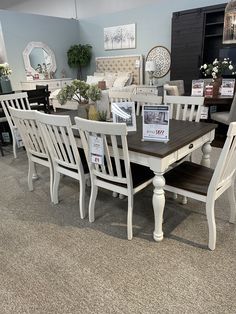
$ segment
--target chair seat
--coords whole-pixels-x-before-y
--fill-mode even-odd
[[[229,124],[229,111],[224,111],[226,112],[216,112],[211,114],[211,119],[218,122],[226,124]]]
[[[190,192],[197,193],[203,195],[207,195],[208,187],[212,177],[214,170],[210,168],[200,165],[187,161],[186,161],[181,164],[165,174],[166,185],[168,185],[189,191]]]
[[[148,167],[133,163],[130,163],[131,170],[132,176],[133,188],[135,188],[149,180],[153,178],[154,177],[154,173]],[[123,161],[121,161],[121,167],[122,175],[124,178],[125,174],[125,166]],[[111,158],[114,174],[115,176],[117,175],[114,158]],[[115,182],[117,183],[114,184],[121,186],[125,186],[125,184]],[[103,179],[100,178],[100,180],[113,183],[111,181]]]

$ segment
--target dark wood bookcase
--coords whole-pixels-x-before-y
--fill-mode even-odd
[[[211,63],[215,58],[219,58],[220,49],[224,47],[235,47],[235,45],[222,45],[223,35],[224,13],[226,3],[218,5],[205,7],[177,12],[174,12],[172,18],[171,58],[171,71],[170,76],[171,80],[183,79],[185,83],[185,89],[186,93],[190,93],[192,80],[200,78],[201,74],[199,70],[200,66],[205,63]]]

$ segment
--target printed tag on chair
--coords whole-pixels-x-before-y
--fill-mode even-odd
[[[104,164],[104,149],[103,138],[96,136],[89,136],[90,150],[90,159],[92,163],[102,165]]]
[[[16,139],[17,147],[19,148],[24,146],[23,142],[18,129],[14,129],[15,139]]]

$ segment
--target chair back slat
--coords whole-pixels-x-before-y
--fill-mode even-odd
[[[132,181],[129,170],[130,166],[127,141],[127,129],[126,124],[122,123],[113,123],[92,121],[76,117],[75,119],[78,130],[79,130],[82,143],[86,156],[90,171],[91,176],[110,181],[110,182],[119,183],[125,184],[132,187]],[[104,155],[104,165],[100,166],[97,164],[91,162],[90,153],[90,135],[94,135],[103,139]]]
[[[131,100],[131,97],[132,93],[131,92],[117,91],[109,91],[109,99],[110,103],[116,102],[120,102],[129,101]]]
[[[80,157],[77,147],[75,139],[73,134],[71,121],[69,116],[61,116],[48,114],[37,112],[38,119],[39,125],[41,129],[51,157],[53,163],[61,166],[66,167],[73,169],[77,169],[83,173],[83,168]]]
[[[132,94],[131,97],[131,101],[137,103],[136,115],[139,115],[140,113],[140,108],[141,106],[143,110],[143,105],[154,106],[163,104],[162,103],[162,96],[160,96],[152,94]]]
[[[165,95],[164,98],[164,103],[165,105],[169,105],[170,111],[170,118],[178,120],[191,121],[199,122],[201,117],[201,110],[204,103],[204,97],[182,96],[173,96]]]
[[[214,174],[209,187],[209,191],[214,191],[218,189],[223,185],[225,181],[230,180],[234,177],[235,172],[236,168],[236,122],[232,122],[229,127],[227,134],[227,138],[223,147],[220,157],[218,161],[215,169]]]
[[[43,139],[42,134],[37,122],[36,115],[36,111],[32,110],[25,110],[9,107],[9,110],[12,118],[13,118],[17,128],[18,128],[24,144],[26,151],[32,155],[42,158],[48,159],[48,155]]]

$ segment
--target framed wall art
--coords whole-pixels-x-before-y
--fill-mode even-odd
[[[135,48],[136,44],[135,35],[135,24],[126,24],[128,25],[123,25],[105,28],[104,29],[104,49],[107,50],[128,49]]]

